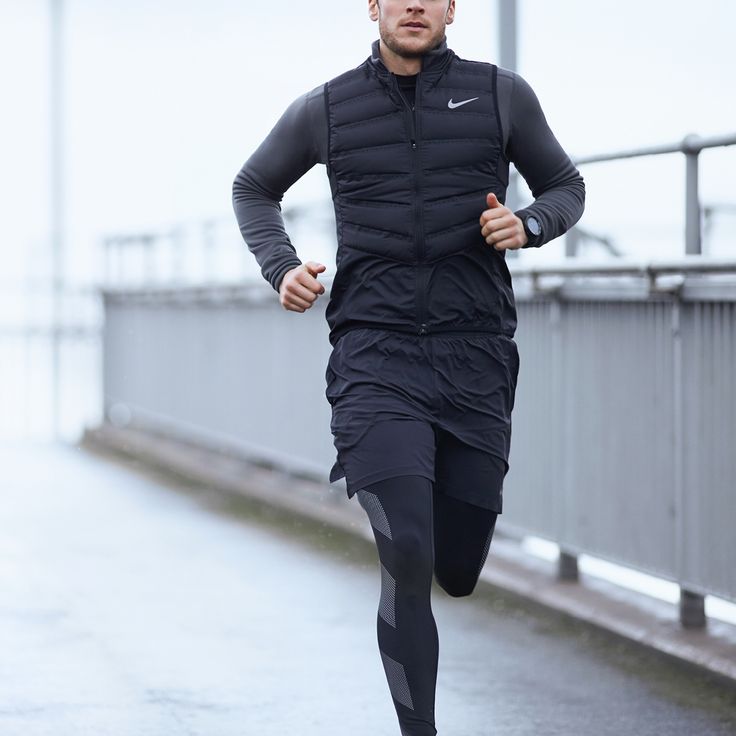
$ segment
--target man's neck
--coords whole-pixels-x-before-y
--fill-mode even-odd
[[[389,71],[395,74],[404,75],[412,75],[421,72],[422,62],[421,57],[411,58],[403,57],[397,54],[387,47],[381,38],[379,48],[382,61]]]

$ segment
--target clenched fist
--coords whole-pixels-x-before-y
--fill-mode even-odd
[[[494,193],[488,193],[487,198],[488,209],[484,210],[480,218],[481,232],[486,242],[497,250],[517,249],[522,247],[529,241],[521,219],[514,214],[509,208],[501,204]]]
[[[279,288],[279,301],[285,310],[300,312],[305,312],[325,290],[324,286],[318,282],[316,278],[317,274],[323,272],[327,268],[322,264],[311,260],[286,272],[281,281]]]

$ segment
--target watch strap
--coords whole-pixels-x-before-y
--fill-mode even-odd
[[[513,213],[522,220],[528,241],[522,248],[539,247],[544,243],[544,230],[541,219],[536,212],[530,209],[524,208]],[[540,225],[541,231],[539,235],[533,234],[528,228],[526,222],[526,217],[533,216]]]

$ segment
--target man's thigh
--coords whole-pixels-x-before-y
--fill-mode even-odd
[[[447,593],[453,596],[469,595],[474,589],[488,554],[498,514],[493,511],[443,493],[434,493],[432,509],[434,553],[434,573],[438,583]]]
[[[502,514],[503,482],[508,470],[508,464],[503,458],[472,446],[462,441],[451,433],[438,428],[435,432],[436,441],[435,462],[435,495],[449,496],[458,500]]]
[[[434,472],[435,441],[431,425],[426,422],[407,417],[396,417],[373,423],[361,431],[359,427],[352,428],[360,436],[354,443],[344,446],[338,442],[339,462],[345,473],[348,495],[351,499],[356,491],[372,483],[376,483],[392,477],[410,475],[420,475],[434,482]]]

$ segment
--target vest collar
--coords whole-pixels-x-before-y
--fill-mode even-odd
[[[421,72],[423,76],[432,78],[441,76],[446,66],[454,55],[454,52],[448,48],[446,35],[442,39],[439,45],[422,55],[421,60]],[[385,65],[380,55],[380,42],[377,38],[372,44],[369,62],[378,75],[384,78],[388,78],[391,73]]]

